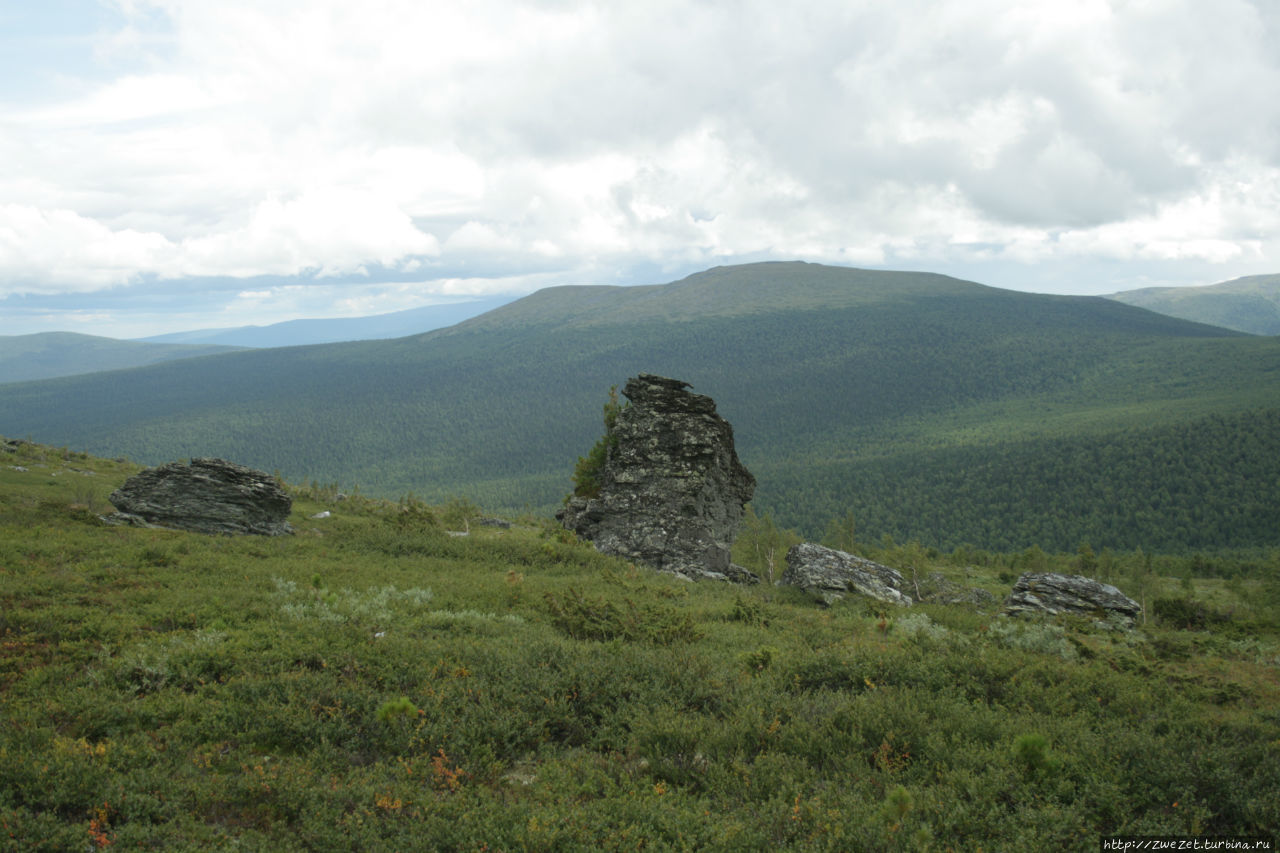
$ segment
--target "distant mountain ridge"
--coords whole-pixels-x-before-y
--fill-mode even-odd
[[[298,319],[268,325],[196,330],[151,336],[137,340],[153,343],[214,344],[258,348],[334,343],[359,340],[379,340],[414,335],[455,324],[510,302],[515,296],[501,296],[438,304],[376,315],[348,318],[314,319]]]
[[[134,340],[124,340],[66,332],[49,332],[17,336],[0,336],[0,383],[38,380],[144,366],[172,359],[217,354],[248,348],[266,348],[394,338],[420,334],[454,324],[510,302],[513,297],[503,296],[427,306],[372,316],[352,318],[292,320],[270,325],[198,330],[165,334]]]
[[[1171,316],[1259,335],[1280,335],[1280,275],[1260,275],[1240,278],[1212,285],[1197,287],[1151,287],[1111,294],[1108,298]]]
[[[711,397],[734,428],[740,458],[758,479],[754,508],[817,537],[829,519],[853,513],[861,536],[1003,549],[1099,547],[1165,549],[1280,546],[1280,341],[1180,320],[1108,299],[1017,293],[932,274],[869,271],[798,263],[767,263],[713,269],[664,286],[550,288],[454,326],[404,338],[238,352],[132,371],[0,387],[0,432],[151,463],[211,454],[298,479],[358,485],[373,494],[442,500],[464,495],[492,511],[551,511],[569,488],[574,461],[596,442],[608,388],[644,371],[684,380]]]
[[[589,326],[641,322],[687,321],[694,318],[737,317],[768,312],[861,307],[907,299],[983,292],[1006,293],[997,289],[935,273],[873,271],[792,261],[770,262],[712,268],[668,284],[632,286],[551,286],[460,324],[455,331],[464,332],[544,325]]]
[[[18,336],[0,336],[0,383],[39,380],[103,371],[139,367],[171,360],[234,352],[238,347],[215,345],[191,345],[146,343],[66,332],[45,332]]]

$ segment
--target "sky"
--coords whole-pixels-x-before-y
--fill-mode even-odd
[[[0,336],[57,330],[121,337],[315,317],[363,316],[470,297],[525,293],[554,284],[659,284],[717,265],[774,259],[938,272],[1014,290],[1095,295],[1148,286],[1201,285],[1280,270],[1280,8],[1276,0],[831,0],[468,1],[374,0],[0,0]]]

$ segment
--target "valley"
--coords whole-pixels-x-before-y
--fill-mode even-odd
[[[550,288],[455,326],[408,338],[237,352],[138,369],[0,386],[0,431],[152,464],[195,455],[218,455],[296,479],[361,487],[369,495],[444,500],[459,495],[496,510],[550,514],[569,488],[565,473],[595,440],[608,388],[641,371],[673,376],[714,397],[735,429],[742,460],[760,479],[754,508],[812,536],[831,519],[853,512],[868,542],[886,536],[948,549],[964,544],[992,549],[1104,547],[1186,551],[1273,548],[1279,523],[1280,341],[1182,321],[1099,298],[1017,294],[931,274],[875,272],[797,263],[717,268],[668,285],[633,288]]]

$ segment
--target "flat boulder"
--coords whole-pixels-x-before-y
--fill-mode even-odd
[[[213,534],[252,534],[275,536],[294,532],[288,521],[292,500],[271,475],[217,458],[193,458],[189,464],[176,462],[144,470],[127,481],[108,498],[118,511],[103,518],[110,523],[168,528]]]
[[[852,592],[880,602],[903,606],[912,606],[912,599],[900,591],[904,580],[899,572],[890,567],[834,549],[811,543],[802,543],[791,547],[786,556],[786,568],[779,583],[805,589],[824,603],[829,604]]]
[[[1097,617],[1100,621],[1131,627],[1142,612],[1141,606],[1113,586],[1082,576],[1072,576],[1055,573],[1025,573],[1018,580],[1005,602],[1004,613],[1008,615],[1053,615],[1065,613]]]

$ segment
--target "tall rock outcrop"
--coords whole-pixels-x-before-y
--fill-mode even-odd
[[[181,529],[205,533],[280,535],[294,532],[287,520],[293,499],[266,473],[216,458],[194,458],[187,464],[176,462],[145,470],[127,480],[108,500],[120,511],[104,518],[107,522]]]
[[[629,402],[621,410],[611,431],[612,441],[601,475],[599,493],[593,497],[573,497],[557,515],[567,529],[594,543],[597,549],[656,569],[691,577],[756,583],[757,576],[731,563],[730,548],[746,504],[754,493],[755,479],[736,456],[732,426],[717,414],[712,398],[687,391],[690,383],[644,373],[628,380],[622,392]]]

